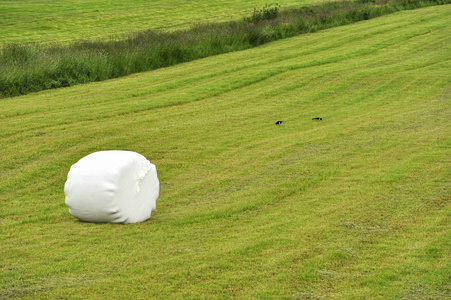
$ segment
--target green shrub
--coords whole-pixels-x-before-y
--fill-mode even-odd
[[[276,19],[279,15],[280,10],[280,6],[277,4],[270,4],[272,5],[267,5],[261,9],[257,10],[259,9],[254,8],[254,11],[251,17],[245,19],[249,22],[252,23],[258,23],[262,21]]]

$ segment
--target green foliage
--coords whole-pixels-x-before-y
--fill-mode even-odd
[[[251,17],[247,18],[246,20],[251,23],[257,23],[268,20],[272,20],[276,19],[279,15],[280,9],[280,5],[276,4],[270,4],[272,5],[267,5],[258,11],[255,7],[253,13]]]

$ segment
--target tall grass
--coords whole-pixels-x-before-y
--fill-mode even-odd
[[[241,20],[214,24],[196,24],[191,29],[172,32],[163,32],[147,31],[132,35],[123,40],[96,41],[81,41],[68,45],[7,45],[3,47],[0,57],[0,97],[10,97],[53,88],[65,87],[77,84],[104,80],[173,65],[213,55],[250,48],[283,38],[364,20],[406,9],[412,9],[431,5],[448,4],[451,0],[362,0],[332,2],[308,7],[280,9],[278,5],[265,7],[261,10],[255,10],[252,16],[246,17]]]

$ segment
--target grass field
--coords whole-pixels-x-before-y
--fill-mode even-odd
[[[123,1],[119,0],[98,1],[84,0],[69,0],[56,2],[51,0],[35,0],[31,1],[3,0],[0,4],[0,45],[15,43],[34,42],[64,42],[82,39],[116,37],[148,29],[159,30],[166,30],[185,29],[196,23],[226,21],[250,15],[254,8],[261,8],[269,2],[260,0],[245,1],[237,0],[203,1],[179,0],[175,1],[155,0],[150,1],[136,0]],[[276,1],[283,7],[288,6],[315,3],[320,1],[304,0],[299,1],[287,0]]]
[[[61,298],[144,299],[254,298],[271,299],[450,299],[450,217],[451,51],[451,5],[402,12],[351,25],[283,40],[245,51],[231,53],[114,80],[43,92],[0,100],[0,194],[0,298],[49,299]],[[64,202],[64,183],[70,166],[89,153],[109,149],[131,150],[142,154],[157,166],[161,187],[157,208],[149,221],[131,225],[94,224],[79,222],[69,214]],[[321,122],[312,121],[312,117],[323,117]],[[285,121],[279,127],[273,124],[278,120]]]
[[[4,45],[0,50],[0,98],[19,96],[44,90],[71,86],[79,84],[106,80],[157,69],[216,55],[248,49],[281,39],[358,22],[405,10],[419,9],[429,6],[450,4],[451,0],[371,0],[361,0],[357,1],[336,1],[301,7],[293,7],[282,10],[277,5],[267,6],[256,10],[249,16],[233,21],[196,25],[186,30],[178,30],[173,32],[161,31],[145,31],[128,35],[118,40],[79,41],[67,44],[47,44],[43,45],[27,44]]]

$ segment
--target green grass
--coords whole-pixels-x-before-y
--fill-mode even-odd
[[[450,159],[451,41],[450,4],[399,13],[367,21],[283,40],[245,51],[231,53],[118,79],[43,92],[1,100],[0,213],[0,296],[30,299],[78,298],[195,299],[203,298],[324,299],[446,299],[450,297]],[[131,150],[142,154],[157,165],[162,192],[150,221],[131,225],[93,224],[79,222],[69,214],[64,202],[63,186],[70,166],[88,153],[109,149]],[[323,122],[313,122],[312,117],[323,117]],[[280,127],[273,124],[278,120],[285,121]]]
[[[87,0],[69,0],[56,2],[51,0],[2,0],[0,4],[0,45],[9,44],[20,44],[28,42],[46,43],[51,42],[68,42],[83,39],[92,39],[110,37],[116,37],[150,29],[155,30],[172,30],[189,28],[194,23],[227,21],[251,14],[254,8],[261,8],[269,2],[261,0],[244,1],[238,0],[204,1],[178,0],[174,1],[156,0],[149,1],[137,0],[124,1],[120,0],[97,1]],[[310,0],[297,1],[289,0],[280,0],[279,5],[286,6],[308,4],[318,2]]]
[[[380,0],[369,3],[365,0],[360,2],[352,1],[327,2],[322,4],[305,7],[293,7],[282,10],[277,5],[266,6],[259,10],[254,10],[253,14],[236,21],[196,25],[189,29],[172,32],[162,32],[148,31],[130,35],[126,38],[115,40],[91,41],[78,41],[68,45],[60,44],[32,45],[28,44],[18,45],[5,45],[0,53],[0,98],[22,95],[48,89],[72,86],[78,84],[104,80],[165,67],[206,57],[255,47],[276,40],[365,20],[399,11],[449,3],[451,0]]]

